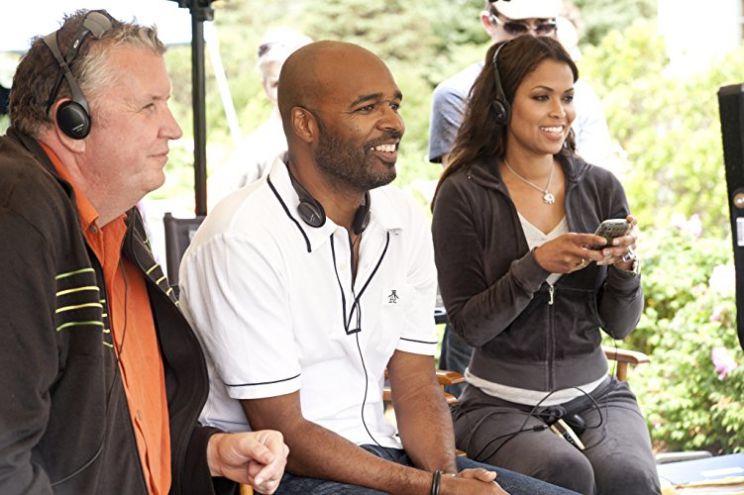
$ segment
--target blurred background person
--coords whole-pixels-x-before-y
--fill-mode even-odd
[[[228,160],[209,182],[209,201],[213,205],[228,194],[256,180],[265,174],[275,158],[288,150],[277,103],[277,90],[280,72],[286,58],[299,48],[311,42],[311,38],[288,27],[275,27],[267,30],[262,39],[257,50],[257,67],[261,74],[263,90],[271,105],[271,112],[268,118],[238,145]]]

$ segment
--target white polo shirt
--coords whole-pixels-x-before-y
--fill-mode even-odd
[[[402,192],[387,186],[371,191],[370,223],[362,235],[357,277],[352,286],[350,244],[347,231],[329,219],[320,229],[307,226],[297,215],[298,197],[290,182],[286,165],[278,159],[268,176],[228,196],[206,219],[194,238],[180,265],[181,306],[204,345],[210,377],[210,395],[199,420],[227,431],[246,430],[249,426],[238,399],[268,398],[299,391],[303,416],[359,445],[377,442],[384,446],[401,448],[394,428],[383,417],[382,392],[385,368],[395,350],[433,356],[437,341],[433,319],[436,289],[436,277],[429,223],[421,211]]]

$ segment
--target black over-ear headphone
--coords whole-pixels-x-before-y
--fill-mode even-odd
[[[292,185],[299,197],[299,203],[297,209],[300,218],[308,225],[317,229],[326,223],[326,214],[321,204],[314,198],[309,193],[294,177],[290,172],[289,174]],[[356,210],[352,223],[352,229],[355,234],[361,234],[366,228],[369,222],[371,202],[369,192],[365,192],[364,203]]]
[[[92,34],[96,39],[100,39],[112,26],[111,19],[103,13],[98,11],[91,11],[85,16],[82,25],[66,55],[63,57],[59,48],[58,39],[59,30],[44,36],[43,41],[50,50],[58,63],[61,72],[50,94],[47,106],[47,113],[54,103],[63,79],[66,79],[72,95],[72,100],[64,102],[58,107],[55,118],[58,126],[66,135],[74,139],[83,139],[90,133],[91,123],[89,106],[80,88],[71,71],[70,66],[77,56],[81,46],[88,35]]]
[[[496,122],[504,126],[508,125],[511,109],[502,86],[498,63],[498,57],[501,51],[508,42],[507,40],[497,47],[493,56],[492,64],[493,64],[496,97],[492,104],[495,115]]]

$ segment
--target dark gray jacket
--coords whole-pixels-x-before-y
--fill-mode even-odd
[[[89,253],[80,227],[70,185],[58,177],[40,145],[34,139],[10,129],[0,140],[0,340],[0,494],[105,494],[139,495],[147,492],[127,403],[109,332],[107,293],[98,259]],[[129,212],[127,232],[122,247],[122,256],[137,265],[145,278],[150,304],[153,315],[164,368],[170,428],[172,471],[172,495],[231,493],[237,485],[211,478],[205,455],[208,439],[216,430],[199,426],[197,419],[208,393],[208,375],[199,343],[178,308],[160,267],[153,261],[139,214],[133,209]]]
[[[477,376],[504,385],[546,391],[584,384],[600,378],[607,370],[607,363],[600,346],[600,327],[615,338],[624,338],[635,328],[643,308],[643,299],[639,276],[631,272],[591,264],[583,270],[563,275],[553,288],[546,281],[549,273],[538,265],[529,249],[516,210],[495,164],[476,163],[453,174],[444,182],[438,194],[434,209],[433,234],[440,289],[450,319],[456,332],[475,348],[469,368]],[[622,185],[610,172],[587,164],[578,157],[559,158],[566,177],[565,206],[569,232],[593,232],[602,220],[610,218],[625,218],[629,211]]]

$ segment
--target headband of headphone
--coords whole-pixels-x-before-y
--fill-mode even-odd
[[[91,123],[89,106],[78,84],[71,71],[70,66],[78,55],[81,47],[88,35],[92,35],[99,40],[112,26],[111,18],[99,11],[92,11],[87,14],[66,55],[64,57],[59,48],[58,38],[59,30],[44,36],[43,41],[50,50],[58,64],[60,69],[60,74],[50,94],[47,106],[47,113],[55,102],[63,79],[67,81],[73,100],[64,102],[58,107],[55,117],[58,126],[66,135],[74,139],[83,139],[90,133]]]
[[[508,124],[511,110],[510,105],[507,99],[502,85],[498,63],[498,58],[501,51],[508,43],[508,40],[499,45],[495,50],[492,61],[495,82],[494,87],[496,94],[494,101],[492,103],[492,107],[495,113],[495,118],[498,123],[505,126]]]
[[[324,210],[321,204],[314,198],[310,194],[294,177],[291,171],[289,174],[291,183],[299,198],[299,203],[297,207],[298,216],[308,225],[315,228],[321,228],[325,223],[327,218]],[[366,228],[369,222],[371,202],[369,192],[366,191],[363,204],[356,210],[352,223],[352,229],[355,235],[361,234]]]

